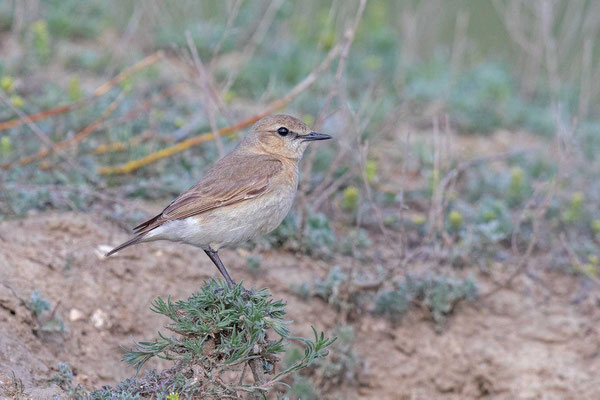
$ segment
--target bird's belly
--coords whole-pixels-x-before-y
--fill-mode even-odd
[[[275,229],[281,222],[289,211],[293,202],[295,191],[270,192],[269,193],[254,199],[244,201],[237,204],[218,208],[205,213],[180,220],[171,221],[155,229],[155,233],[148,240],[158,240],[163,239],[183,242],[206,249],[210,248],[217,250],[222,247],[235,245],[249,240],[257,236],[266,234]]]

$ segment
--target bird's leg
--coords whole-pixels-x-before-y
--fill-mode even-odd
[[[228,284],[229,288],[233,288],[235,285],[235,283],[229,275],[226,269],[218,255],[218,252],[213,250],[204,250],[205,252],[208,256],[213,262],[219,271],[223,276]]]

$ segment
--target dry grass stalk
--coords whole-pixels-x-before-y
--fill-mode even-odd
[[[251,117],[239,123],[222,128],[214,132],[207,132],[191,138],[161,150],[152,153],[139,159],[130,161],[120,166],[108,166],[99,168],[99,173],[103,175],[113,175],[130,173],[136,170],[160,160],[166,158],[190,148],[215,139],[215,136],[229,134],[245,128],[267,115],[271,114],[277,110],[282,108],[310,87],[325,70],[329,67],[331,63],[338,55],[340,50],[340,45],[335,45],[320,64],[298,84],[283,97],[269,104],[262,112]]]
[[[85,127],[72,137],[63,141],[54,144],[41,150],[37,153],[33,155],[24,157],[19,160],[0,166],[4,169],[12,168],[16,164],[20,166],[26,165],[36,161],[38,161],[49,155],[63,150],[68,147],[80,142],[99,128],[103,121],[111,115],[118,107],[125,97],[124,93],[121,93],[95,121]]]
[[[46,119],[55,115],[64,114],[89,103],[96,98],[106,93],[129,77],[142,69],[151,65],[162,59],[163,55],[161,50],[150,55],[129,68],[123,71],[113,78],[96,89],[90,96],[69,104],[49,109],[33,114],[27,115],[28,121],[34,122]],[[24,119],[20,117],[8,121],[0,122],[0,131],[20,126],[27,123]]]
[[[21,110],[14,106],[4,92],[0,91],[0,99],[17,114],[30,129],[35,133],[39,140],[43,142],[48,146],[52,146],[52,142],[45,132],[44,132],[25,114]],[[83,168],[73,159],[67,155],[59,154],[59,156],[69,164],[73,169],[77,171],[91,183],[99,186],[100,182],[96,178]]]

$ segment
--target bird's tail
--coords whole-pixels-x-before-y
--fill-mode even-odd
[[[105,256],[107,257],[125,248],[138,243],[141,241],[144,235],[138,235],[134,237],[116,247],[108,252]]]

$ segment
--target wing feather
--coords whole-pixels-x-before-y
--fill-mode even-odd
[[[159,214],[134,228],[135,234],[144,234],[169,221],[186,218],[206,212],[213,209],[238,203],[242,201],[258,197],[270,190],[272,178],[284,168],[281,161],[271,156],[263,155],[250,156],[246,155],[242,156],[231,154],[215,164],[198,183],[183,193],[172,202]]]

